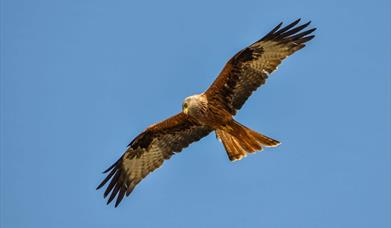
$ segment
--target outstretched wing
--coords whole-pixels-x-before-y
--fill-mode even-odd
[[[285,58],[304,47],[306,42],[314,38],[314,35],[310,35],[315,29],[304,30],[310,23],[310,22],[296,27],[300,20],[299,19],[281,29],[282,23],[278,24],[274,29],[261,39],[239,52],[227,62],[221,73],[205,93],[208,97],[208,100],[216,100],[226,108],[233,116],[240,109],[251,94],[260,86],[264,84],[269,74],[273,72],[281,62]]]
[[[111,180],[104,193],[105,198],[110,194],[107,205],[117,196],[115,206],[116,208],[125,195],[128,196],[139,182],[148,174],[162,165],[163,161],[170,158],[175,152],[179,152],[193,142],[197,141],[207,135],[213,130],[208,127],[200,125],[195,121],[183,113],[180,113],[148,128],[134,139],[129,145],[127,150],[117,162],[116,162],[103,173],[110,172],[97,188],[99,189]]]

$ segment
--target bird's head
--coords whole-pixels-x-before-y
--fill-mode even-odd
[[[188,97],[183,101],[182,108],[183,113],[187,114],[187,115],[193,111],[197,107],[200,102],[201,98],[199,94],[195,95],[193,95]]]
[[[187,115],[189,111],[189,107],[192,99],[192,96],[186,98],[185,99],[182,104],[182,109],[183,113],[185,113]]]

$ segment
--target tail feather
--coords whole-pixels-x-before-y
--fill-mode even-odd
[[[253,131],[250,129],[249,129],[252,136],[256,138],[258,142],[260,142],[263,146],[268,147],[275,147],[282,143],[276,140],[261,134],[257,132]]]
[[[246,151],[238,142],[235,137],[233,137],[225,131],[221,130],[216,130],[216,134],[223,144],[229,158],[232,161],[241,159],[247,155]]]
[[[216,135],[222,142],[230,160],[232,161],[241,159],[247,155],[247,153],[252,153],[257,151],[261,151],[265,147],[274,147],[279,146],[280,142],[271,138],[254,131],[242,125],[234,120],[231,121],[231,122],[221,129],[216,129]]]
[[[235,158],[236,159],[231,159],[234,160],[241,160],[242,158],[247,156],[247,153],[245,149],[241,146],[239,141],[236,138],[232,137],[231,138],[233,142],[234,146],[238,152],[238,153]]]

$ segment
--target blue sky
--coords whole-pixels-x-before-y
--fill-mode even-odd
[[[1,191],[0,226],[10,228],[52,227],[269,227],[327,228],[332,227],[370,227],[385,228],[391,226],[390,169],[390,76],[391,48],[390,1],[311,1],[307,0],[285,1],[103,1],[1,0]],[[262,88],[253,95],[236,117],[241,123],[281,141],[281,147],[266,150],[234,163],[229,162],[222,146],[212,134],[178,154],[145,179],[119,207],[106,206],[101,192],[94,189],[104,176],[100,173],[121,155],[132,138],[149,125],[168,117],[180,110],[182,101],[186,96],[204,91],[215,78],[227,60],[242,48],[260,38],[281,21],[290,22],[300,17],[317,27],[316,37],[308,46],[285,61]]]

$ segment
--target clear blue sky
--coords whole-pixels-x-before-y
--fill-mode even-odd
[[[175,1],[103,1],[1,0],[1,13],[1,228],[57,227],[242,227],[345,228],[390,227],[391,202],[390,195],[390,52],[390,1],[342,1],[338,0],[318,1]],[[239,162],[230,163],[222,146],[212,134],[178,154],[145,179],[119,207],[106,206],[101,192],[94,189],[104,176],[100,173],[120,156],[131,139],[146,127],[179,111],[184,98],[207,88],[229,58],[242,48],[261,37],[280,21],[290,22],[300,17],[317,27],[316,36],[307,47],[285,61],[264,87],[254,94],[237,116],[238,121],[283,142],[280,147],[252,155]]]

